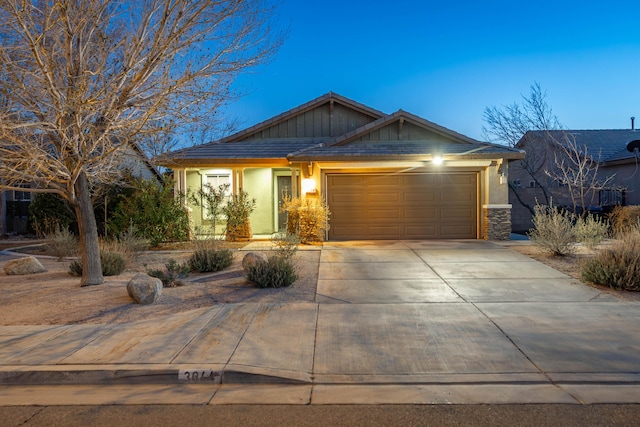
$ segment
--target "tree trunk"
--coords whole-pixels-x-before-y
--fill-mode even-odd
[[[78,223],[82,265],[82,273],[81,286],[99,285],[104,282],[101,266],[100,255],[98,232],[91,197],[89,186],[86,176],[83,172],[79,177],[74,186],[76,198],[74,206]]]

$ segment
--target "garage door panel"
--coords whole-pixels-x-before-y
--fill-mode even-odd
[[[397,204],[400,200],[400,195],[396,192],[391,192],[386,193],[382,193],[378,192],[369,194],[366,196],[366,200],[371,203],[390,204]]]
[[[404,210],[404,218],[408,220],[417,220],[419,221],[425,219],[433,219],[437,217],[437,212],[435,208],[431,207],[432,208],[420,209],[408,209]]]
[[[366,211],[365,215],[368,220],[378,220],[384,222],[388,220],[397,220],[401,218],[401,212],[397,209],[371,209]]]
[[[331,174],[327,175],[327,190],[329,206],[332,213],[329,238],[333,240],[364,239],[417,239],[440,238],[476,238],[478,209],[477,204],[477,173],[461,173],[459,174],[405,174],[385,175]]]

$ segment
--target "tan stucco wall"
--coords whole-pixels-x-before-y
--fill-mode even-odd
[[[504,176],[501,177],[498,171],[500,166],[496,164],[488,167],[484,173],[484,179],[485,191],[484,204],[489,205],[505,205],[509,203],[508,172],[506,162],[502,165]]]

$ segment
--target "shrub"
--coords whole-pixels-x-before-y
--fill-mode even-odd
[[[186,240],[189,236],[189,220],[187,211],[180,200],[174,197],[173,183],[169,180],[160,185],[154,180],[136,180],[135,185],[135,191],[127,197],[122,197],[111,219],[109,226],[112,234],[119,235],[133,226],[138,236],[149,240],[151,245],[155,246],[161,243],[169,241],[179,241]]]
[[[632,229],[637,228],[640,224],[640,206],[616,206],[609,215],[609,221],[611,225],[612,232],[614,236],[620,236]]]
[[[574,228],[572,223],[573,215],[565,210],[556,208],[552,205],[548,206],[542,205],[535,205],[534,210],[535,214],[532,220],[534,228],[529,231],[528,235],[533,243],[542,250],[554,255],[563,256],[571,254],[574,249],[575,235]]]
[[[135,258],[139,253],[148,249],[149,245],[149,241],[142,237],[138,236],[135,227],[131,226],[129,229],[121,233],[114,242],[115,250],[120,253],[128,259]]]
[[[586,261],[582,268],[582,278],[586,281],[616,289],[636,291],[640,291],[640,232],[632,232],[623,236],[621,241],[616,244],[611,248],[605,249],[597,253],[595,257]]]
[[[606,219],[601,219],[593,215],[588,214],[585,218],[578,217],[574,226],[574,233],[577,240],[588,248],[593,249],[605,239],[608,234],[609,224]]]
[[[190,270],[189,265],[187,264],[180,264],[174,259],[170,259],[165,265],[166,271],[155,269],[150,270],[145,268],[148,275],[160,279],[162,282],[164,287],[176,287],[185,285],[182,279],[186,278]]]
[[[330,212],[328,207],[322,199],[317,200],[308,198],[303,200],[297,198],[295,199],[288,198],[284,200],[281,210],[287,213],[287,233],[297,235],[302,243],[323,242],[326,231],[329,229],[329,222]]]
[[[56,194],[50,193],[40,193],[35,196],[29,206],[29,216],[31,224],[37,236],[41,238],[54,233],[60,229],[68,229],[75,220],[75,215],[71,206],[66,201]]]
[[[230,266],[233,261],[233,252],[228,249],[218,249],[215,245],[207,246],[198,243],[194,252],[188,260],[188,264],[191,271],[204,272],[214,272],[222,270]]]
[[[248,239],[252,236],[249,223],[249,215],[255,210],[256,204],[256,199],[250,199],[247,192],[240,190],[238,194],[233,194],[227,204],[220,209],[226,218],[226,240],[233,241]]]
[[[60,261],[66,257],[78,256],[79,252],[79,245],[75,236],[67,228],[59,227],[54,232],[46,234],[44,236],[48,241],[45,247],[45,251],[48,255],[55,256]]]
[[[279,256],[272,256],[265,262],[260,262],[248,267],[247,272],[247,278],[256,285],[261,288],[278,288],[290,286],[298,279],[292,259]]]
[[[274,249],[276,253],[276,256],[283,258],[288,259],[292,258],[298,250],[298,246],[300,243],[300,239],[297,235],[288,233],[277,233],[272,236],[271,241],[274,245]]]
[[[124,257],[119,253],[101,250],[100,253],[102,274],[105,276],[115,276],[121,274],[126,268],[126,262]],[[76,276],[82,276],[82,265],[80,261],[76,260],[70,264],[69,269],[70,274]]]

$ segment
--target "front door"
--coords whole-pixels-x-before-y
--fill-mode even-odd
[[[278,217],[278,231],[281,232],[286,231],[287,212],[281,212],[281,209],[283,202],[286,198],[290,198],[292,194],[291,185],[292,187],[292,180],[291,176],[277,176]]]

